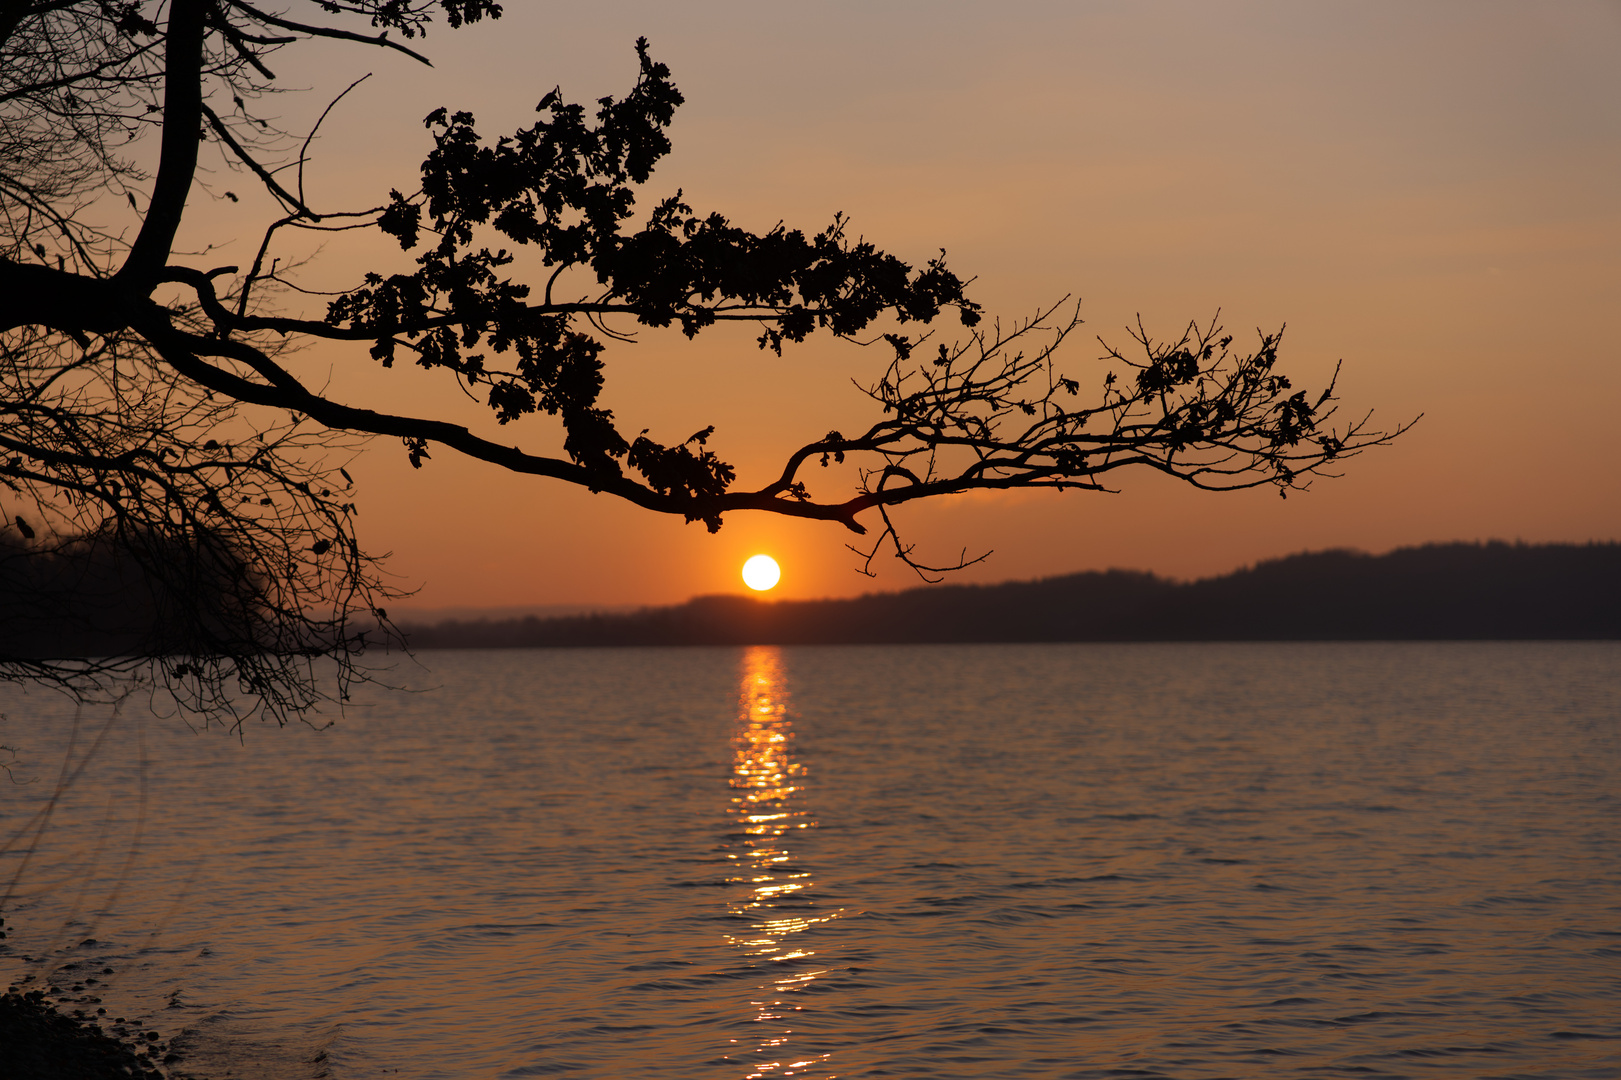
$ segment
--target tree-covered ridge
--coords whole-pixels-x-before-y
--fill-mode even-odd
[[[1114,570],[995,585],[944,585],[840,600],[770,601],[740,596],[701,597],[677,606],[632,613],[408,626],[406,632],[414,647],[437,648],[762,644],[898,644],[1000,642],[1621,639],[1621,543],[1514,545],[1496,542],[1403,548],[1379,557],[1343,550],[1294,555],[1215,577],[1180,584],[1148,573]]]

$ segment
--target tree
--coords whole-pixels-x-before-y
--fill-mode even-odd
[[[885,546],[924,575],[937,574],[901,538],[891,511],[910,501],[993,487],[1105,488],[1116,470],[1141,466],[1204,488],[1299,487],[1338,461],[1397,436],[1358,419],[1335,427],[1333,385],[1311,396],[1277,372],[1278,334],[1241,349],[1213,322],[1160,342],[1139,328],[1131,355],[1108,349],[1111,367],[1089,400],[1055,362],[1080,315],[1061,304],[1010,326],[986,320],[942,255],[915,266],[850,235],[841,216],[815,234],[782,226],[757,234],[670,196],[642,211],[636,197],[670,147],[666,129],[683,97],[645,40],[636,42],[636,83],[590,110],[547,92],[534,125],[490,141],[469,113],[438,109],[425,119],[432,144],[418,176],[369,208],[334,211],[307,202],[301,177],[311,142],[279,131],[260,115],[277,52],[324,38],[425,62],[417,42],[435,17],[453,28],[502,14],[493,0],[293,0],[285,15],[242,0],[13,0],[0,13],[0,328],[3,338],[0,462],[12,556],[133,566],[154,604],[176,612],[165,633],[123,640],[113,659],[86,666],[18,652],[4,658],[4,674],[72,683],[156,662],[157,681],[193,709],[263,706],[279,718],[301,713],[325,694],[321,663],[336,662],[336,694],[346,695],[364,648],[390,638],[379,566],[354,539],[352,486],[339,457],[373,435],[400,439],[413,466],[444,450],[586,488],[717,530],[728,513],[750,510],[835,522],[866,537],[864,570]],[[599,400],[619,325],[677,329],[688,337],[736,320],[758,326],[758,346],[779,355],[817,331],[886,348],[894,359],[867,392],[879,409],[866,431],[828,434],[793,451],[770,483],[748,490],[710,444],[712,425],[673,445],[625,432]],[[286,352],[313,340],[351,342],[385,370],[402,360],[437,371],[486,402],[502,425],[542,413],[563,429],[561,457],[503,445],[432,415],[398,415],[338,400],[294,376]],[[279,205],[249,266],[204,266],[174,248],[203,151],[252,176]],[[282,311],[292,281],[274,253],[289,230],[379,230],[399,243],[402,266],[369,273],[319,311]],[[831,498],[812,492],[807,467],[849,460],[859,465],[857,490]],[[929,328],[949,309],[965,335],[936,342]],[[517,249],[546,269],[533,281],[514,276]],[[127,231],[109,211],[127,203]]]

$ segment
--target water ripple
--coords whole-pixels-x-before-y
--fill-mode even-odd
[[[1056,646],[437,654],[428,658],[442,691],[376,702],[328,731],[250,731],[246,745],[133,714],[122,718],[37,842],[10,904],[0,969],[181,1039],[193,1072],[222,1078],[359,1077],[859,1077],[1612,1077],[1621,1073],[1620,852],[1621,648],[1611,644],[1372,645]],[[19,745],[39,782],[0,789],[0,821],[9,835],[39,810],[67,745],[74,714],[58,700],[7,692],[0,743]],[[0,855],[7,879],[22,866],[26,843]],[[151,794],[135,841],[142,780]]]

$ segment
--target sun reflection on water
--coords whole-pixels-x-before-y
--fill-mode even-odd
[[[796,831],[815,828],[815,821],[801,803],[806,768],[791,756],[793,733],[788,689],[781,654],[776,647],[758,646],[746,648],[742,662],[738,726],[733,739],[731,815],[739,827],[725,849],[732,866],[730,883],[749,886],[728,903],[730,916],[746,922],[747,930],[727,940],[768,977],[752,1002],[754,1021],[768,1026],[755,1050],[744,1059],[746,1080],[804,1075],[807,1068],[827,1062],[829,1054],[794,1053],[793,1015],[802,1009],[791,996],[828,972],[817,964],[815,951],[794,936],[838,916],[838,911],[821,911],[804,895],[812,884],[809,871],[796,862],[788,845]]]

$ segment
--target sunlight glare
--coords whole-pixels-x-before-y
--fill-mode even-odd
[[[768,555],[760,554],[748,559],[742,567],[742,576],[745,583],[753,591],[765,591],[774,587],[780,579],[780,569],[776,561]]]

